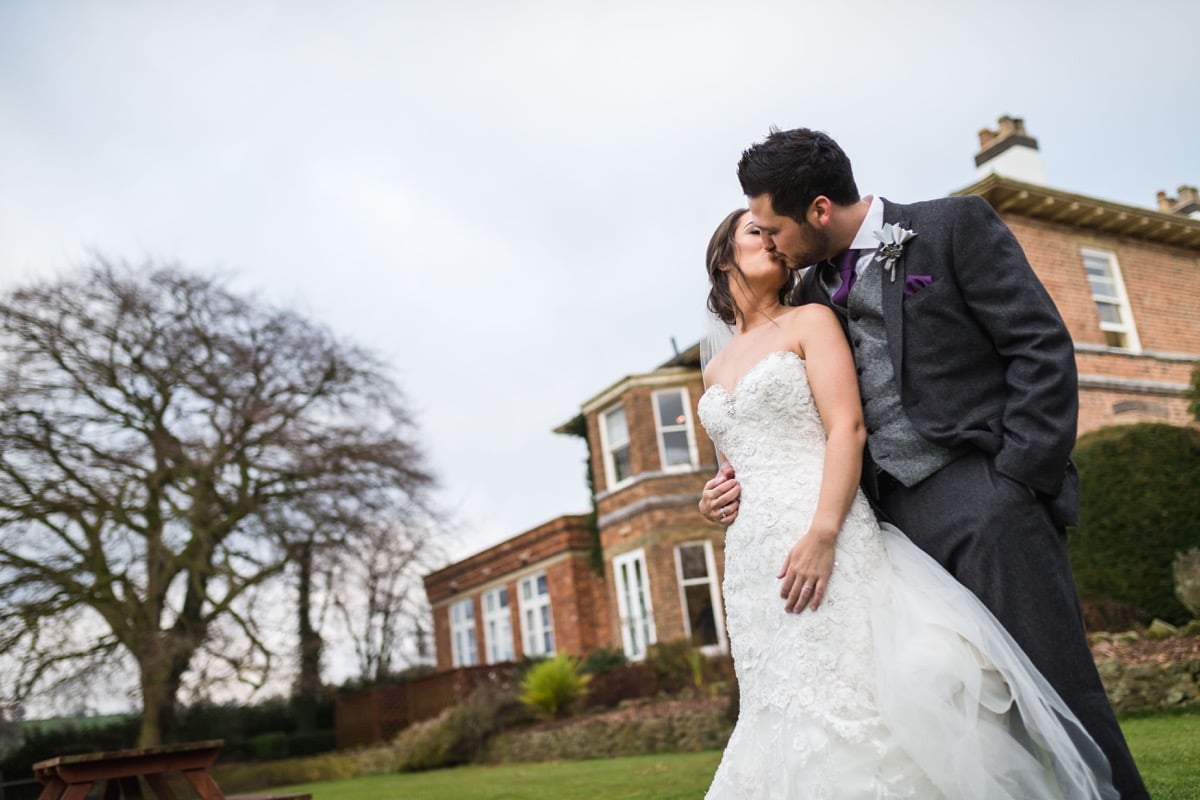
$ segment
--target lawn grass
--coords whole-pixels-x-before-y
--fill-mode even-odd
[[[1194,800],[1200,797],[1200,710],[1181,714],[1146,716],[1122,719],[1121,726],[1153,800]]]
[[[325,782],[289,788],[285,791],[311,792],[314,800],[606,800],[643,800],[647,798],[666,800],[694,800],[704,795],[720,758],[720,751],[706,751],[698,753],[667,754],[562,762],[463,767],[416,773],[373,775],[348,780]]]
[[[288,787],[288,791],[312,792],[314,800],[601,800],[683,800],[703,797],[719,760],[720,751],[650,755],[624,758],[494,766],[473,766],[419,773],[371,775],[353,779]],[[1120,722],[1154,800],[1193,800],[1200,797],[1200,712],[1128,718]]]

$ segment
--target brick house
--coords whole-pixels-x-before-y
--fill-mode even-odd
[[[719,586],[723,570],[723,530],[704,521],[695,510],[703,484],[716,470],[716,453],[696,420],[696,404],[703,390],[698,344],[649,372],[625,376],[582,403],[580,414],[555,430],[585,439],[596,514],[557,519],[427,576],[426,587],[434,613],[438,669],[561,651],[581,656],[600,646],[620,647],[633,661],[644,657],[649,643],[685,639],[710,653],[727,650]],[[1011,228],[1061,311],[1075,343],[1080,385],[1080,434],[1112,424],[1147,421],[1191,424],[1184,393],[1200,351],[1200,202],[1196,188],[1181,186],[1175,199],[1160,191],[1156,209],[1137,208],[1046,187],[1036,141],[1026,134],[1022,120],[1002,116],[997,131],[981,130],[978,181],[954,194],[983,196]],[[511,651],[495,644],[512,640]]]
[[[1022,120],[1002,116],[997,130],[980,131],[981,151],[975,156],[980,180],[954,194],[985,197],[1013,231],[1062,314],[1075,343],[1080,389],[1079,433],[1118,423],[1152,421],[1186,426],[1191,420],[1183,394],[1200,353],[1200,197],[1195,187],[1181,186],[1175,199],[1159,191],[1156,209],[1135,207],[1053,189],[1045,185],[1036,140],[1026,134]]]

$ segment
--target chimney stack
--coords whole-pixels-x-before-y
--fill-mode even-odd
[[[1175,214],[1195,219],[1200,219],[1200,192],[1195,186],[1182,185],[1177,188],[1178,198],[1173,198],[1168,196],[1166,192],[1160,190],[1157,194],[1158,211]]]
[[[1004,115],[999,118],[997,130],[983,129],[979,131],[980,150],[975,157],[978,178],[982,178],[992,173],[1029,183],[1045,184],[1045,176],[1037,141],[1026,133],[1023,119]]]

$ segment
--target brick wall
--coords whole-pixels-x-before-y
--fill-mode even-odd
[[[474,606],[475,636],[480,663],[486,663],[487,656],[482,599],[483,593],[502,587],[507,587],[515,659],[525,655],[517,587],[521,579],[542,572],[546,573],[556,651],[582,656],[609,639],[606,619],[597,618],[598,599],[603,593],[603,580],[591,566],[592,531],[590,515],[571,515],[555,519],[426,576],[423,581],[433,610],[435,646],[438,670],[452,669],[450,606],[469,598]]]
[[[1054,299],[1075,342],[1100,345],[1104,342],[1081,255],[1083,247],[1114,253],[1117,258],[1143,350],[1200,355],[1200,254],[1190,250],[1125,238],[1119,238],[1013,215],[1001,215],[1020,242],[1036,272]]]
[[[556,564],[546,571],[550,584],[556,651],[583,656],[602,646],[610,644],[609,620],[603,612],[606,593],[603,577],[595,571],[587,558],[573,558]],[[567,602],[553,602],[557,598],[567,598]]]
[[[1009,214],[1002,216],[1019,240],[1032,265],[1056,303],[1076,344],[1085,346],[1075,354],[1080,377],[1079,433],[1085,433],[1108,425],[1152,421],[1181,425],[1193,424],[1184,397],[1165,387],[1187,385],[1194,365],[1190,359],[1200,354],[1200,255],[1188,249],[1114,236]],[[1082,259],[1082,247],[1115,254],[1143,353],[1135,354],[1101,348],[1105,343]],[[1128,387],[1129,382],[1159,385],[1147,388]]]

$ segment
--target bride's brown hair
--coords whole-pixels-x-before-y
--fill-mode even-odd
[[[737,309],[729,289],[729,273],[721,267],[727,265],[740,272],[736,262],[734,238],[738,221],[744,213],[748,213],[748,209],[740,208],[734,210],[721,222],[713,233],[707,248],[707,270],[710,286],[707,307],[715,316],[727,325],[734,325],[737,314]]]

